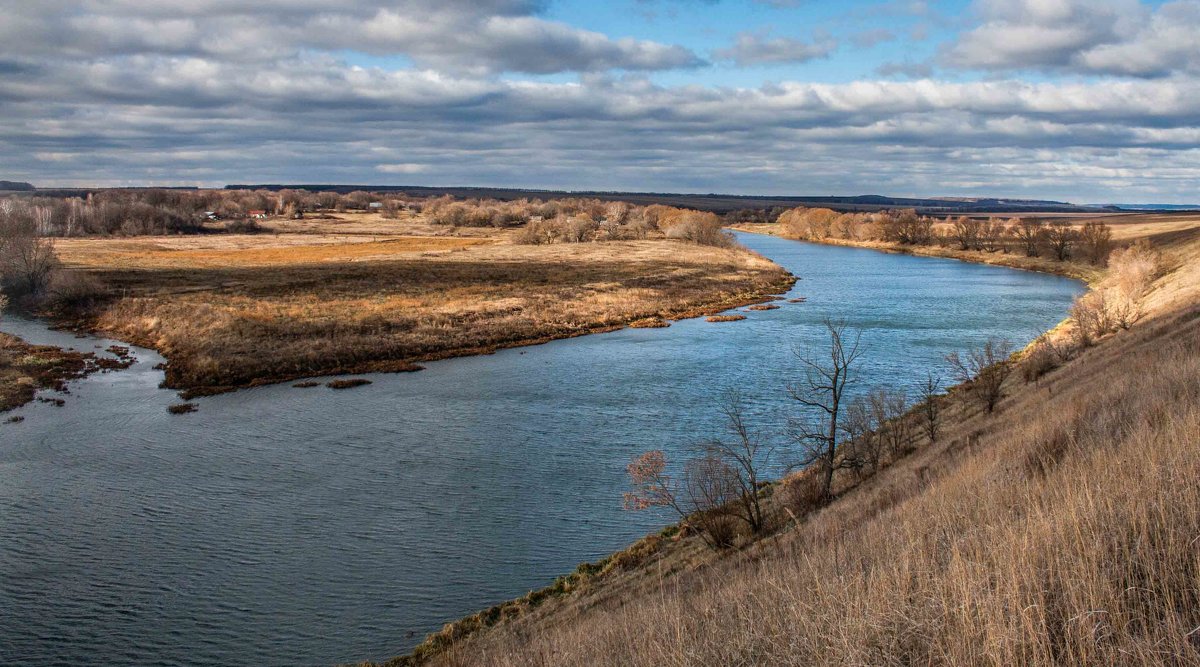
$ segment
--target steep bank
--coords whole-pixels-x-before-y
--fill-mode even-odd
[[[693,538],[653,536],[607,561],[581,569],[555,586],[451,627],[396,664],[750,664],[1148,664],[1200,662],[1196,627],[1200,625],[1200,490],[1195,486],[1200,418],[1200,234],[1192,230],[1159,240],[1166,271],[1145,299],[1146,316],[1129,330],[1113,334],[1032,383],[1013,375],[997,414],[986,414],[961,400],[947,399],[943,433],[936,443],[914,438],[911,451],[872,477],[841,476],[838,501],[793,521],[786,517],[777,533],[734,553],[714,554]]]

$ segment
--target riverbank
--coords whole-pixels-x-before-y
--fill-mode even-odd
[[[641,321],[692,318],[762,301],[791,287],[794,278],[768,260],[742,249],[705,246],[667,239],[543,245],[518,245],[515,230],[452,230],[412,221],[349,219],[343,222],[274,222],[275,234],[198,237],[69,240],[58,244],[65,266],[104,284],[107,296],[67,316],[68,324],[157,350],[167,358],[166,385],[193,396],[314,376],[416,370],[421,362],[476,354],[617,329]]]
[[[914,245],[876,241],[829,238],[817,240],[789,235],[785,227],[777,223],[742,223],[730,227],[743,232],[764,234],[808,242],[922,256],[955,259],[961,261],[1034,271],[1073,278],[1094,286],[1104,275],[1103,268],[1082,262],[1058,261],[1044,257],[1030,257],[1011,253],[968,250],[936,245]]]
[[[1200,435],[1200,227],[1147,236],[1163,254],[1162,273],[1145,296],[1142,321],[1075,352],[1044,374],[1013,373],[997,413],[986,413],[953,395],[942,400],[943,431],[935,442],[916,434],[876,475],[838,474],[837,500],[825,507],[804,509],[782,485],[763,492],[776,526],[767,536],[727,552],[712,552],[697,539],[669,530],[557,581],[553,586],[452,624],[391,665],[644,664],[815,664],[824,663],[1047,664],[1073,662],[1156,664],[1165,654],[1195,660],[1198,596],[1192,547],[1200,526],[1195,445]],[[1033,610],[1032,615],[1012,615],[1011,609]]]

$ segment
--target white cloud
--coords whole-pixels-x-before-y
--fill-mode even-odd
[[[424,172],[428,170],[428,165],[412,163],[398,163],[396,164],[384,164],[376,165],[375,169],[383,173],[392,174],[416,174]]]
[[[186,55],[232,61],[263,62],[294,56],[313,49],[328,51],[352,50],[379,56],[407,56],[423,67],[481,73],[512,71],[538,73],[601,71],[613,69],[650,70],[697,67],[704,61],[684,47],[628,38],[617,39],[535,16],[542,3],[518,0],[447,1],[419,0],[357,0],[333,5],[305,0],[274,0],[262,3],[197,0],[169,3],[145,0],[123,0],[116,2],[50,0],[45,3],[26,3],[7,9],[0,23],[0,54],[81,59],[137,55]]]
[[[942,62],[955,67],[991,70],[1035,69],[1096,74],[1108,74],[1153,77],[1200,70],[1200,44],[1194,37],[1200,29],[1200,1],[1180,0],[1153,9],[1134,0],[979,0],[975,9],[983,19],[982,25],[963,33],[943,54]]]
[[[784,37],[770,37],[766,35],[747,32],[737,34],[734,44],[730,48],[714,51],[713,57],[724,60],[731,60],[739,66],[746,66],[766,64],[801,63],[828,57],[837,47],[837,42],[830,37],[822,37],[810,42]]]

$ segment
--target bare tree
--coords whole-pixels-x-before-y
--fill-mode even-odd
[[[706,455],[687,461],[684,466],[682,484],[666,472],[667,460],[662,450],[652,450],[637,457],[626,467],[634,490],[624,494],[624,507],[629,510],[641,510],[657,507],[668,507],[677,513],[682,521],[693,524],[700,529],[701,538],[713,548],[727,547],[732,541],[733,533],[728,510],[730,503],[736,496],[735,471],[717,456]]]
[[[869,467],[873,470],[878,468],[882,447],[882,443],[877,433],[877,425],[874,414],[865,396],[858,395],[847,404],[839,426],[847,438],[842,443],[842,448],[850,448],[853,453],[846,456],[853,459],[846,463],[855,463],[857,467]]]
[[[761,470],[768,465],[774,449],[764,442],[745,421],[743,398],[737,390],[731,389],[725,393],[721,409],[726,418],[728,433],[734,437],[731,441],[717,440],[708,443],[706,454],[725,463],[733,473],[732,480],[736,489],[738,514],[754,532],[760,532],[765,525],[764,515],[758,491]]]
[[[853,461],[839,461],[839,421],[846,389],[852,380],[852,374],[862,354],[860,347],[861,332],[847,333],[845,322],[825,318],[824,324],[829,336],[829,348],[824,356],[796,349],[796,354],[805,369],[805,381],[787,387],[790,394],[805,410],[816,413],[816,419],[808,415],[791,422],[792,437],[802,448],[802,456],[797,465],[804,466],[817,465],[822,476],[821,490],[824,500],[830,497],[834,471],[840,467],[853,467]]]
[[[876,387],[869,392],[867,400],[875,422],[881,444],[886,443],[893,456],[898,454],[907,438],[908,431],[907,424],[901,418],[907,410],[908,404],[905,392],[887,387]]]
[[[921,400],[920,411],[925,432],[931,442],[936,442],[940,425],[940,407],[938,401],[938,395],[941,389],[941,379],[928,372],[927,377],[920,387],[920,394]]]
[[[1061,220],[1048,222],[1043,238],[1055,259],[1059,261],[1064,261],[1070,258],[1074,247],[1078,240],[1079,232],[1072,227],[1069,222]]]
[[[951,236],[958,244],[960,250],[970,250],[979,246],[980,228],[980,223],[965,217],[958,217],[952,222],[951,231]]]
[[[1013,235],[1022,246],[1027,257],[1037,257],[1044,240],[1045,226],[1040,219],[1022,219],[1019,223],[1013,226]]]
[[[1003,385],[1005,381],[1014,370],[1010,357],[1013,349],[1012,343],[1004,339],[989,338],[981,347],[966,352],[965,356],[955,352],[947,355],[946,359],[953,369],[957,380],[964,385],[968,393],[973,396],[990,414],[1003,396]]]
[[[1100,266],[1106,264],[1112,248],[1112,235],[1111,228],[1103,222],[1088,222],[1079,230],[1078,242],[1085,257],[1090,263]]]
[[[35,224],[32,220],[22,220],[10,217],[0,220],[0,278],[3,282],[2,287],[13,296],[37,296],[43,293],[58,265],[58,260],[50,240],[37,234]]]

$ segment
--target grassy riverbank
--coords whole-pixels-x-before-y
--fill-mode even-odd
[[[911,428],[908,441],[873,475],[841,471],[835,481],[836,500],[824,507],[805,509],[791,489],[802,488],[803,477],[764,490],[773,528],[766,536],[723,553],[710,550],[697,538],[666,531],[557,581],[554,586],[448,626],[409,655],[389,664],[485,665],[934,664],[1200,664],[1200,501],[1200,319],[1200,220],[1190,225],[1165,230],[1152,226],[1124,239],[1149,238],[1162,253],[1161,272],[1142,302],[1145,316],[1131,327],[1093,342],[1041,374],[1013,373],[995,413],[986,412],[953,392],[940,400],[943,427],[935,442]]]
[[[68,239],[55,244],[66,268],[102,282],[108,296],[74,314],[77,325],[157,350],[167,358],[167,386],[201,393],[317,375],[412,370],[420,361],[479,353],[618,328],[642,320],[693,317],[759,301],[790,286],[792,277],[768,260],[739,248],[713,247],[664,238],[546,245],[517,244],[518,230],[454,228],[429,224],[417,217],[389,221],[369,214],[345,214],[325,221],[273,221],[269,234],[204,236]]]
[[[962,261],[1035,271],[1078,279],[1090,284],[1099,280],[1104,274],[1103,269],[1083,262],[1059,261],[1045,257],[1031,257],[1012,253],[960,250],[956,248],[936,245],[908,245],[883,241],[828,238],[818,241],[789,234],[785,226],[775,223],[742,223],[731,227],[739,231],[777,236],[795,240],[847,247],[863,248],[886,252],[955,259]]]

